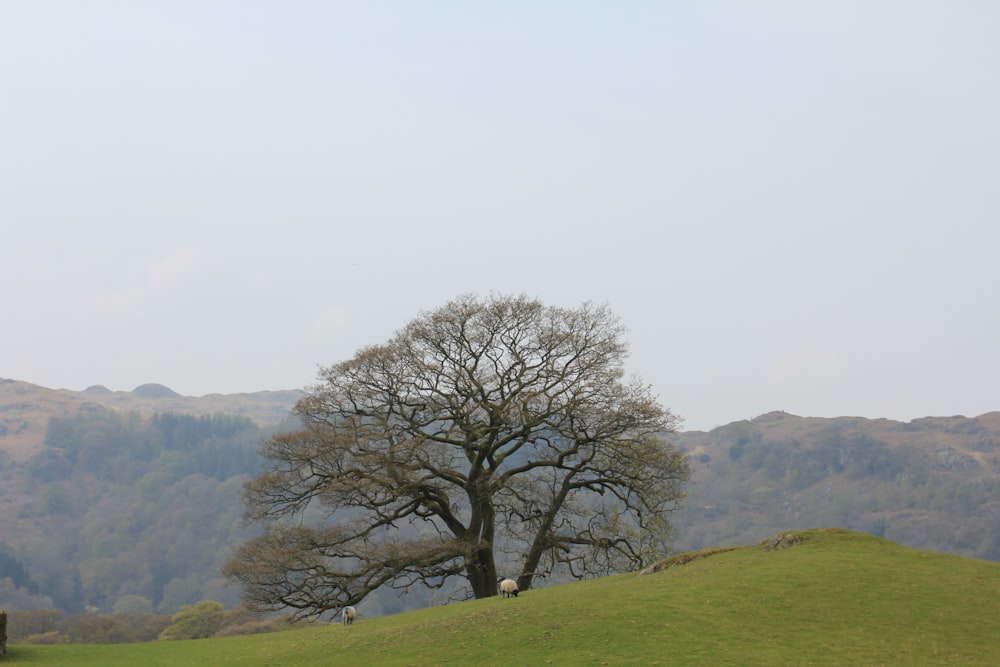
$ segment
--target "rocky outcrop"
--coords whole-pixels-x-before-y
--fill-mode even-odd
[[[979,463],[972,456],[958,452],[953,447],[941,447],[936,451],[932,462],[938,469],[950,471],[968,471],[980,468]]]
[[[766,553],[767,552],[788,548],[802,543],[803,539],[801,535],[794,533],[780,533],[766,539],[760,543]]]

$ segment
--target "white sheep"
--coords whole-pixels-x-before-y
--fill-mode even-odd
[[[343,608],[342,613],[342,622],[344,625],[348,625],[352,624],[357,614],[356,609],[352,606],[348,606]]]
[[[499,587],[502,597],[517,597],[519,590],[516,581],[509,579],[504,579],[499,582]]]

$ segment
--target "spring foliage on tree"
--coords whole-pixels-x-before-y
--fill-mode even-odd
[[[295,406],[303,429],[271,438],[261,449],[267,461],[263,472],[244,487],[248,517],[263,524],[263,534],[242,546],[226,567],[226,574],[243,585],[248,602],[265,609],[291,608],[303,617],[357,603],[381,586],[405,589],[417,582],[436,588],[463,577],[475,598],[497,595],[498,570],[515,577],[522,592],[538,577],[553,574],[578,578],[640,568],[664,552],[670,532],[669,513],[679,507],[689,470],[686,458],[667,441],[678,421],[638,379],[624,379],[625,329],[608,308],[587,304],[575,309],[549,307],[523,296],[462,297],[416,318],[383,344],[361,349],[354,358],[320,370],[320,383]]]
[[[223,605],[214,601],[201,601],[194,605],[185,605],[172,617],[170,625],[160,634],[160,640],[173,640],[196,639],[211,637],[218,631],[222,624],[225,613]]]

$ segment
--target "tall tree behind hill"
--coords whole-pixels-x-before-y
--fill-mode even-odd
[[[640,567],[663,552],[670,532],[669,513],[679,505],[688,471],[686,458],[664,440],[676,425],[676,418],[656,401],[647,385],[623,381],[624,328],[610,310],[586,304],[577,309],[550,308],[528,298],[495,296],[482,300],[467,295],[415,319],[386,343],[365,348],[352,359],[322,370],[321,384],[295,407],[304,429],[272,438],[262,450],[270,464],[245,490],[249,516],[265,523],[265,534],[243,546],[225,571],[245,587],[249,601],[266,608],[291,607],[306,616],[356,603],[382,586],[406,588],[418,581],[435,588],[456,577],[465,579],[474,597],[495,596],[498,566],[517,568],[520,589],[529,588],[535,577],[557,572],[577,578]],[[321,512],[324,520],[308,526],[300,522],[310,509]],[[498,563],[497,550],[508,558]]]

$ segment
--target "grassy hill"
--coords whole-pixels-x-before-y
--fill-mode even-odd
[[[284,665],[289,667],[338,664],[399,665],[981,665],[1000,665],[1000,564],[904,547],[871,535],[837,530],[811,530],[786,533],[783,539],[748,547],[702,551],[673,557],[646,575],[620,575],[527,592],[515,599],[493,598],[368,619],[362,604],[360,620],[350,627],[324,625],[275,634],[181,642],[125,645],[13,646],[4,660],[6,665],[57,664],[66,667],[108,665]]]

